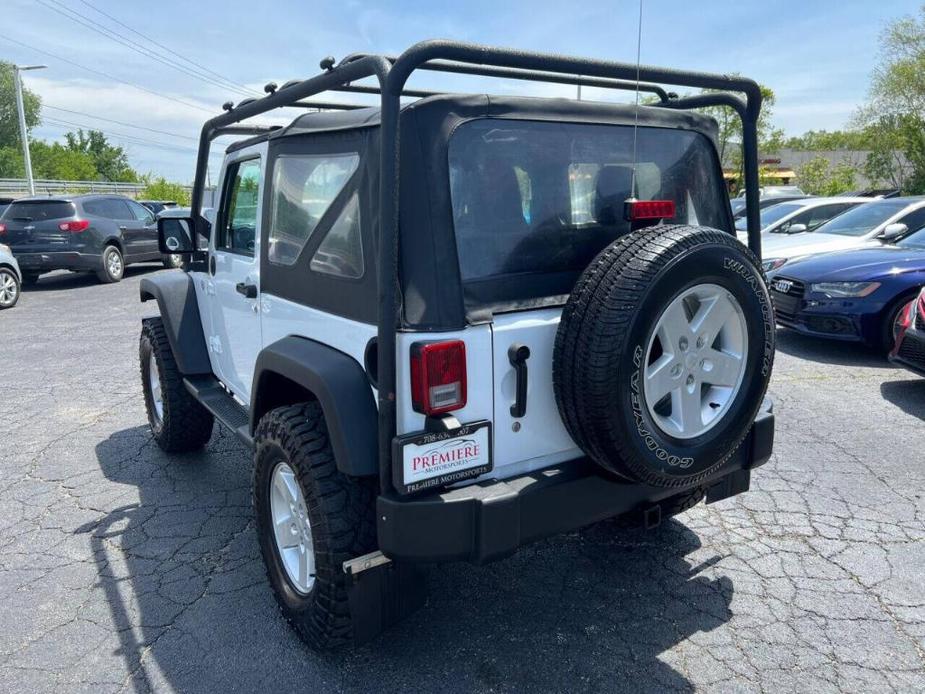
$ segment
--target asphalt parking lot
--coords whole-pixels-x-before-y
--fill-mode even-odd
[[[103,286],[84,276],[57,272],[23,295],[19,306],[0,315],[0,692],[219,691],[691,691],[923,691],[925,682],[925,382],[854,346],[820,342],[781,332],[772,390],[778,419],[776,454],[754,477],[752,493],[690,512],[648,533],[611,522],[543,542],[491,567],[441,566],[429,571],[429,601],[423,609],[375,642],[356,651],[316,656],[303,647],[280,617],[265,579],[251,520],[249,455],[235,439],[217,429],[205,453],[168,460],[149,439],[139,383],[137,353],[139,318],[157,309],[137,302],[139,279],[157,268],[130,268],[122,284]]]

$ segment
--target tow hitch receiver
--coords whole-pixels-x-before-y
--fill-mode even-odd
[[[348,599],[354,627],[354,640],[357,645],[370,641],[391,626],[417,610],[424,604],[426,587],[423,567],[402,562],[394,562],[378,551],[343,562],[343,569],[346,575]]]

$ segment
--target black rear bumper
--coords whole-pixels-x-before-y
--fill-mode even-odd
[[[429,562],[462,560],[482,564],[513,554],[519,547],[542,538],[569,531],[612,517],[646,507],[678,493],[677,489],[662,488],[622,481],[604,472],[589,459],[575,460],[511,479],[485,482],[426,496],[409,499],[381,496],[377,499],[377,519],[380,550],[393,560]],[[749,489],[750,471],[768,461],[773,447],[774,417],[769,408],[760,413],[744,443],[730,461],[707,481],[707,504]]]
[[[13,252],[24,274],[47,272],[60,269],[73,270],[95,270],[102,267],[102,258],[100,254],[89,254],[72,251],[51,251],[45,252],[19,251],[14,247]]]

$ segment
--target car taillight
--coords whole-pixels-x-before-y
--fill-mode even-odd
[[[411,385],[413,410],[428,415],[436,415],[460,409],[466,405],[467,393],[467,382],[465,342],[458,340],[439,342],[415,342],[411,348]]]
[[[0,223],[0,235],[4,234],[7,232],[7,228],[5,224]]]
[[[64,222],[59,224],[59,228],[61,231],[72,232],[78,232],[86,230],[89,226],[89,220],[74,220],[72,221]]]
[[[925,291],[919,297],[917,304],[917,308],[918,316],[916,320],[916,325],[922,328],[925,328]]]
[[[674,218],[676,211],[675,203],[671,200],[627,200],[625,204],[625,216],[627,221],[634,221],[660,219],[669,219]]]

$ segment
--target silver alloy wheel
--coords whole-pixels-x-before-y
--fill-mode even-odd
[[[692,439],[705,433],[721,421],[738,393],[745,375],[748,340],[744,311],[734,296],[724,288],[714,284],[699,284],[685,290],[673,299],[661,314],[649,339],[643,369],[644,394],[648,412],[656,424],[665,434],[678,439]]]
[[[19,293],[19,288],[15,278],[9,271],[4,271],[0,273],[0,307],[7,307],[11,306],[15,303]]]
[[[274,467],[270,483],[270,510],[276,548],[282,564],[291,583],[300,594],[308,594],[314,585],[316,568],[310,521],[301,488],[293,470],[286,462],[279,461]]]
[[[116,278],[121,277],[123,269],[123,264],[121,256],[115,249],[111,249],[107,254],[106,258],[107,268],[110,277]]]
[[[153,352],[149,358],[149,365],[148,374],[151,399],[157,425],[160,426],[163,420],[163,415],[164,409],[162,388],[159,373]]]

